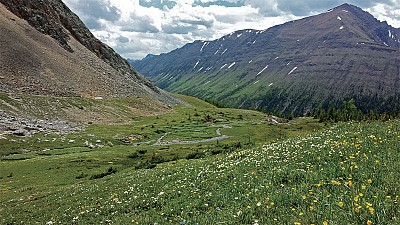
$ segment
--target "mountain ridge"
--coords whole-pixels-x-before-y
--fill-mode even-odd
[[[1,40],[0,66],[2,71],[0,89],[4,92],[13,92],[39,95],[70,96],[97,98],[105,98],[137,96],[150,96],[166,105],[183,103],[166,92],[158,88],[146,78],[140,74],[124,59],[112,49],[98,40],[85,26],[81,20],[60,0],[43,0],[36,2],[24,0],[0,0]]]
[[[344,99],[356,98],[359,106],[362,100],[370,98],[385,99],[399,96],[400,29],[393,28],[385,22],[380,22],[371,15],[358,7],[348,4],[343,4],[324,13],[275,26],[262,31],[249,29],[234,32],[213,41],[196,41],[165,54],[132,63],[140,72],[150,78],[161,87],[167,90],[222,102],[231,106],[289,113],[293,112],[301,114],[309,112],[319,105],[327,107],[332,104],[337,104]],[[378,104],[376,100],[363,110],[369,110]]]

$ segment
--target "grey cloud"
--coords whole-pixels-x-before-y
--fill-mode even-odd
[[[214,23],[214,20],[205,20],[199,17],[198,17],[194,19],[180,19],[174,20],[168,24],[166,24],[162,25],[162,31],[166,33],[172,34],[176,33],[177,34],[185,34],[192,33],[201,29],[202,26],[208,29],[208,28],[212,28]]]
[[[197,0],[191,5],[194,6],[209,7],[213,5],[229,7],[239,7],[244,6],[245,1],[244,0],[234,1],[221,0],[211,1],[204,1],[204,2],[200,0]]]
[[[110,0],[91,0],[79,1],[67,0],[66,3],[77,13],[87,26],[91,29],[97,29],[101,27],[98,21],[99,19],[103,19],[109,21],[114,22],[119,20],[121,16],[121,13],[117,7],[111,5]]]
[[[162,28],[163,32],[170,34],[187,34],[192,31],[195,30],[197,30],[197,26],[193,25],[184,25],[168,24],[164,24],[166,25],[162,25]]]
[[[151,17],[147,16],[139,16],[135,14],[131,14],[131,18],[132,20],[127,23],[121,24],[121,31],[135,32],[148,33],[158,33],[159,31],[159,29],[155,26],[153,25],[154,21]]]
[[[308,16],[316,12],[321,12],[340,5],[346,3],[352,4],[362,8],[368,8],[380,3],[389,5],[394,6],[396,0],[365,0],[361,1],[357,0],[326,0],[322,1],[318,0],[304,0],[300,1],[286,0],[246,0],[245,3],[250,5],[255,8],[258,8],[261,14],[265,16],[278,16],[291,14],[297,16]]]
[[[129,38],[123,36],[119,36],[116,40],[120,43],[128,43],[129,42]]]
[[[139,0],[139,5],[143,6],[144,7],[149,7],[147,8],[153,7],[158,8],[162,10],[166,7],[170,9],[171,9],[177,4],[176,1],[164,0]]]

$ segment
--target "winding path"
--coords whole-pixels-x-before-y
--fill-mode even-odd
[[[175,140],[163,142],[162,141],[170,132],[165,133],[164,135],[157,139],[156,143],[152,144],[152,146],[158,146],[177,145],[190,145],[215,141],[223,140],[232,137],[230,136],[229,136],[221,134],[220,129],[219,127],[216,131],[216,134],[219,135],[219,136],[207,139],[197,140],[189,141],[185,141]],[[153,141],[149,141],[145,142],[134,143],[133,146],[138,146],[142,144],[149,144],[154,141],[153,139]]]

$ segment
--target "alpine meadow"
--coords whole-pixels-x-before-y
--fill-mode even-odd
[[[212,41],[197,40],[173,51],[158,55],[150,54],[142,60],[127,60],[97,38],[91,31],[103,32],[101,37],[113,38],[118,33],[106,33],[112,21],[124,32],[139,32],[140,25],[147,21],[156,21],[155,15],[139,17],[128,15],[136,21],[131,27],[123,27],[120,19],[127,15],[117,9],[117,1],[72,1],[52,0],[0,0],[0,224],[8,225],[43,224],[140,224],[213,225],[218,224],[247,225],[330,225],[343,224],[366,225],[400,225],[400,103],[400,30],[379,20],[359,7],[345,3],[320,14],[292,21],[263,30],[248,29],[236,31]],[[194,1],[190,7],[214,9],[222,5],[237,8],[238,16],[227,22],[239,21],[240,7],[251,8],[253,1],[223,1]],[[161,10],[164,16],[182,6],[183,2],[173,1],[139,1],[139,5],[153,11]],[[91,29],[67,6],[66,2],[83,10],[89,10],[101,22]],[[171,27],[183,33],[185,19]],[[100,14],[115,12],[117,16],[105,19]],[[92,27],[95,21],[87,20],[89,13],[82,18]],[[282,7],[283,1],[276,0],[276,7]],[[200,26],[205,21],[190,21]],[[149,51],[144,44],[137,49]],[[120,36],[121,40],[128,45],[129,41]],[[160,35],[153,31],[145,35]],[[129,47],[117,46],[118,51]]]

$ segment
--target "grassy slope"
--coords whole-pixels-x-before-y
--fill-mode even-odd
[[[193,108],[180,107],[173,113],[158,117],[138,117],[129,125],[114,126],[100,125],[91,125],[86,131],[66,136],[66,140],[75,139],[75,143],[62,145],[59,136],[54,144],[60,143],[61,149],[57,150],[43,142],[35,144],[27,140],[31,146],[39,149],[50,148],[51,150],[4,156],[0,162],[0,205],[1,223],[27,224],[51,222],[65,224],[98,224],[103,223],[132,224],[214,224],[218,223],[235,224],[320,224],[365,224],[369,221],[374,224],[399,224],[399,218],[399,169],[399,121],[344,124],[336,125],[330,129],[303,136],[319,126],[306,119],[299,120],[297,125],[269,125],[264,114],[251,111],[214,108],[186,96],[187,101],[199,107]],[[208,143],[186,146],[143,146],[134,147],[121,141],[121,136],[142,139],[133,141],[151,140],[162,135],[154,131],[162,129],[184,138],[175,127],[188,126],[200,131],[203,136],[215,129],[210,129],[211,124],[196,123],[206,114],[223,118],[224,122],[215,126],[231,125],[233,129],[221,129],[222,133],[236,136],[217,143]],[[171,159],[183,158],[196,151],[205,153],[208,157],[190,160],[182,159],[159,164],[154,169],[134,169],[141,162],[155,158]],[[83,141],[90,138],[104,142],[110,142],[114,145],[97,149],[81,148]],[[218,155],[211,156],[213,150],[223,150],[227,146],[233,147],[238,142],[245,143],[248,138],[257,145],[240,149],[230,148]],[[105,173],[111,166],[119,172],[100,179],[89,179],[93,175]],[[138,158],[127,158],[139,150],[147,150]],[[20,160],[9,160],[17,157],[30,159]],[[201,114],[198,119],[194,113]],[[25,143],[19,139],[20,144]]]
[[[42,119],[51,119],[58,118],[63,120],[79,122],[106,123],[124,123],[133,117],[138,116],[164,114],[171,110],[158,101],[153,98],[145,97],[114,98],[110,99],[98,100],[86,98],[68,97],[55,97],[35,95],[4,93],[0,91],[0,110],[5,111],[8,115],[27,117],[32,117]]]

